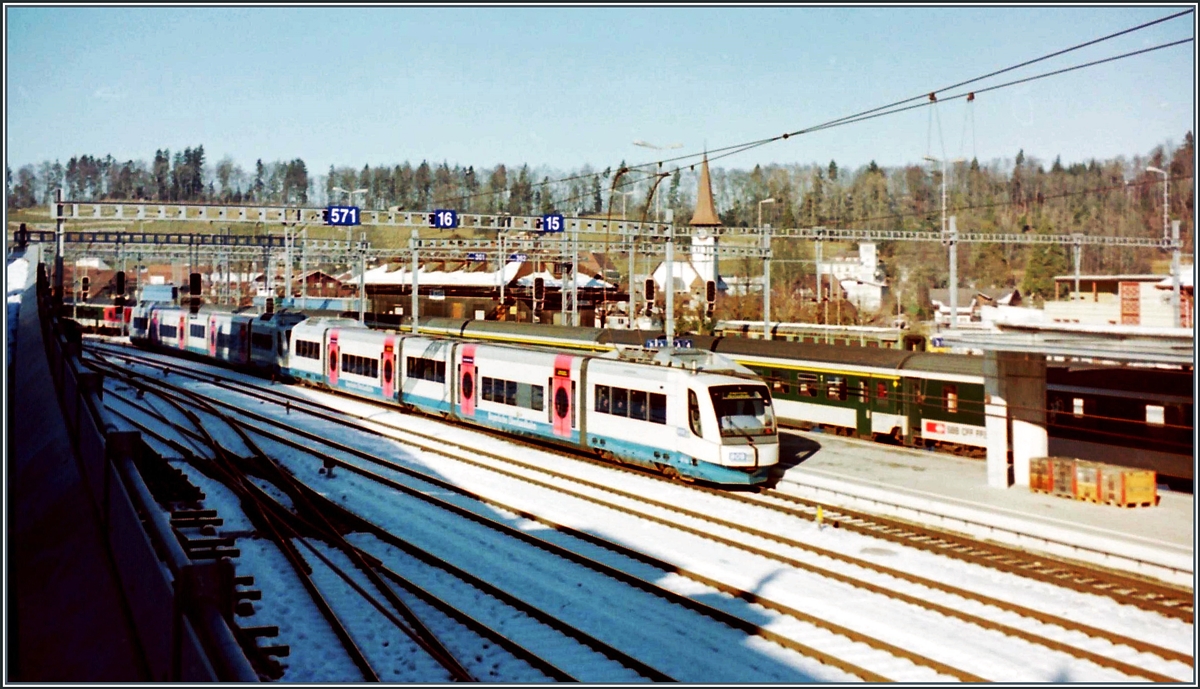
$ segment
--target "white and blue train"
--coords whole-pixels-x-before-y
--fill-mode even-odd
[[[320,387],[390,403],[508,434],[555,442],[619,462],[640,465],[680,479],[751,486],[765,482],[779,458],[779,442],[770,391],[749,369],[707,351],[580,353],[517,345],[468,342],[435,336],[399,334],[365,328],[352,319],[312,318],[285,312],[255,316],[201,311],[195,315],[179,308],[143,305],[134,310],[130,335],[135,344],[177,350]]]

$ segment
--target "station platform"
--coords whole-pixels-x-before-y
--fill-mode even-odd
[[[781,429],[781,466],[783,470],[780,487],[834,505],[894,516],[1054,555],[1094,563],[1158,579],[1179,586],[1194,588],[1195,496],[1158,487],[1159,504],[1145,507],[1124,507],[1080,501],[1031,491],[1028,487],[989,488],[985,461],[814,432]]]
[[[135,682],[148,680],[149,676],[96,514],[83,480],[52,383],[38,319],[35,285],[23,290],[9,386],[7,390],[6,500],[7,504],[6,561],[7,590],[6,635],[7,653],[6,682]],[[36,280],[36,257],[30,257],[30,284]]]

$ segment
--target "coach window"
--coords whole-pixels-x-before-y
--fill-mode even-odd
[[[861,402],[865,403],[869,401],[868,391],[868,385],[866,381],[860,380],[858,384],[858,396]]]
[[[958,398],[957,387],[954,385],[947,385],[943,387],[945,399],[945,410],[949,413],[956,413],[958,408]]]
[[[622,388],[612,388],[612,395],[613,400],[612,407],[612,414],[616,416],[628,417],[628,401],[627,397],[628,391]]]
[[[1083,417],[1085,412],[1084,404],[1085,402],[1083,398],[1073,398],[1073,416],[1077,418]]]
[[[595,407],[595,411],[602,413],[610,413],[610,390],[609,386],[603,385],[596,385]]]
[[[847,398],[845,379],[839,376],[830,376],[827,380],[827,397],[834,400],[843,401]]]
[[[653,423],[662,424],[666,424],[666,395],[658,393],[649,393],[649,421]]]
[[[805,396],[813,397],[817,395],[817,390],[819,385],[817,375],[809,373],[800,373],[798,376],[799,389],[800,395]]]
[[[876,387],[876,399],[881,401],[886,400],[888,396],[888,391],[886,382],[877,382]]]
[[[647,420],[647,393],[636,390],[631,390],[629,394],[630,405],[629,410],[629,418],[643,420]]]
[[[688,392],[688,416],[690,429],[695,436],[702,437],[702,428],[701,423],[700,408],[697,395],[694,391],[689,389]]]
[[[492,378],[488,377],[481,377],[481,399],[485,401],[493,401],[492,384]]]
[[[544,390],[543,386],[537,385],[530,385],[531,391],[530,397],[531,399],[531,409],[538,411],[544,411]]]

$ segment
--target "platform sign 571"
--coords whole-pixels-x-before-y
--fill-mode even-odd
[[[356,226],[361,224],[360,217],[360,208],[351,206],[328,206],[323,213],[325,224],[336,226]]]

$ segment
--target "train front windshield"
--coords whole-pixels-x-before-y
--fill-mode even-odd
[[[726,437],[754,435],[774,435],[776,426],[771,401],[767,387],[760,385],[728,385],[710,387],[710,395],[717,418],[721,436]]]

